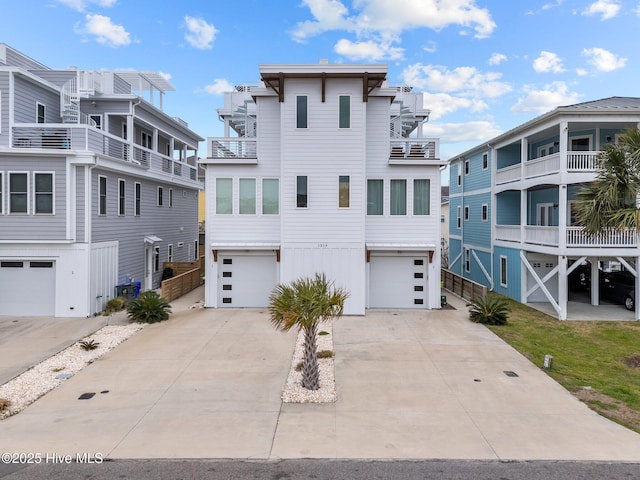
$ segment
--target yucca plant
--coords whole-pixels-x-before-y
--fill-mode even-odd
[[[147,291],[140,294],[138,298],[128,303],[127,307],[128,319],[133,322],[140,323],[155,323],[169,319],[171,305],[155,291]]]
[[[503,298],[497,295],[489,293],[486,297],[477,298],[466,304],[469,308],[469,317],[472,322],[488,325],[506,325],[508,318],[511,311],[507,301]]]
[[[80,348],[86,351],[94,350],[97,349],[100,344],[101,343],[94,341],[96,340],[83,340],[79,342],[79,344]]]

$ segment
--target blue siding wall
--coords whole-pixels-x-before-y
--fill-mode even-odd
[[[503,168],[520,163],[521,155],[521,146],[519,142],[501,148],[496,152],[497,156],[497,169]]]
[[[450,189],[450,196],[462,192],[462,186],[458,186],[457,181],[458,183],[458,166],[463,169],[463,162],[457,161],[452,161],[450,165],[449,172],[450,179],[449,183]]]
[[[461,206],[462,197],[450,197],[449,212],[449,235],[461,235],[462,230],[458,228],[457,223],[457,207]],[[461,211],[461,216],[463,213]]]
[[[471,246],[466,248],[471,248],[470,259],[470,272],[463,271],[464,277],[482,285],[489,287],[490,285],[489,279],[484,274],[479,264],[478,260],[479,258],[480,263],[484,269],[490,276],[492,275],[491,260],[491,254],[487,252],[475,250]],[[474,258],[474,252],[478,259]],[[464,253],[463,255],[463,266],[464,264]]]
[[[462,275],[463,258],[461,257],[455,264],[451,263],[460,255],[461,249],[461,241],[457,239],[449,238],[449,270],[460,275]]]
[[[521,197],[519,191],[506,191],[497,194],[496,199],[497,204],[496,221],[498,225],[521,225],[520,216]]]
[[[491,194],[488,192],[483,194],[473,195],[466,194],[463,198],[463,233],[464,243],[487,248],[491,248]],[[487,205],[488,213],[487,220],[482,221],[482,205]],[[469,207],[469,220],[464,220],[464,207]]]
[[[494,292],[504,295],[517,301],[521,301],[521,269],[520,250],[501,247],[494,247],[493,271],[494,285]],[[507,287],[502,286],[500,281],[501,255],[507,258]]]
[[[491,187],[491,155],[490,150],[485,150],[487,151],[477,153],[465,159],[465,162],[469,160],[469,174],[465,173],[465,168],[463,162],[463,184],[465,193],[481,189],[487,189]],[[483,157],[486,153],[487,157],[487,168],[483,170]]]

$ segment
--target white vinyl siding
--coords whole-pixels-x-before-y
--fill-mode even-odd
[[[216,178],[216,214],[233,214],[233,183],[231,178]]]

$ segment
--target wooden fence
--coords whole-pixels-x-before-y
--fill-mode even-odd
[[[163,262],[163,269],[169,267],[173,269],[175,275],[171,278],[161,282],[161,296],[169,302],[186,294],[203,284],[204,272],[204,257],[200,257],[199,261],[189,262]]]
[[[464,278],[450,271],[442,269],[441,276],[444,288],[450,291],[466,300],[472,300],[476,298],[484,298],[487,294],[488,290],[486,286],[481,285],[470,280]]]

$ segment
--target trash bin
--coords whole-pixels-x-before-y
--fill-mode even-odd
[[[135,284],[131,283],[121,284],[115,287],[115,293],[116,297],[123,297],[129,300],[133,300],[135,293]]]
[[[447,306],[447,297],[445,295],[441,295],[441,307]]]
[[[138,298],[139,295],[141,290],[141,281],[134,281],[133,283],[135,288],[134,293],[134,298]]]

